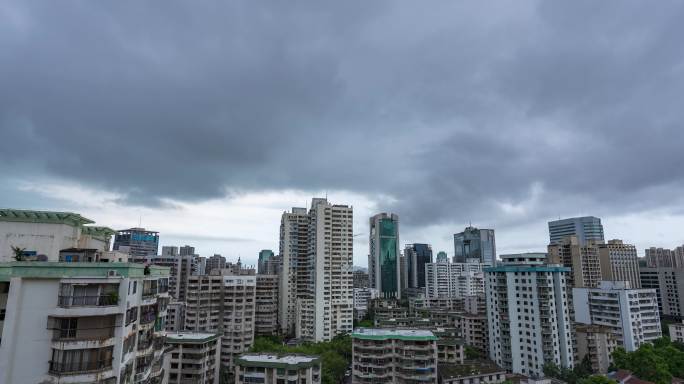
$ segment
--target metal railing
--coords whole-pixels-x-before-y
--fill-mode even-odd
[[[85,296],[74,296],[70,295],[66,296],[60,295],[58,298],[58,306],[63,307],[95,306],[114,306],[118,305],[119,300],[118,296],[114,295],[107,295]]]

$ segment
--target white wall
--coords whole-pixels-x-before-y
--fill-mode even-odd
[[[77,247],[81,231],[80,227],[74,227],[69,225],[61,224],[10,222],[0,221],[0,262],[14,261],[11,247],[16,246],[27,249],[25,251],[34,251],[38,254],[43,254],[47,256],[49,261],[58,261],[60,249]]]

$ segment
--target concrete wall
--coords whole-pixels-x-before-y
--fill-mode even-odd
[[[69,225],[63,224],[31,223],[17,222],[6,222],[0,221],[0,262],[14,261],[11,246],[17,246],[26,249],[27,252],[33,251],[37,254],[43,254],[47,256],[49,261],[58,261],[60,249],[77,247],[81,232],[80,227],[74,227]]]

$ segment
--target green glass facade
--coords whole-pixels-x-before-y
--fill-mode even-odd
[[[397,248],[397,232],[396,223],[390,219],[382,219],[379,226],[380,232],[380,263],[381,283],[380,292],[392,295],[399,290],[397,278],[398,261]]]

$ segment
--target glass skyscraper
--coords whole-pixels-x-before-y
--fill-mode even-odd
[[[455,251],[453,261],[456,263],[464,263],[469,259],[477,259],[478,262],[492,266],[496,266],[496,256],[495,235],[493,229],[480,229],[472,227],[468,227],[462,232],[454,235],[454,243]]]
[[[378,289],[381,297],[388,298],[400,298],[401,293],[400,280],[399,249],[399,237],[398,233],[399,229],[399,220],[397,214],[380,213],[370,218],[369,255],[369,276],[371,287]]]
[[[593,216],[587,216],[585,217],[579,217],[557,220],[548,222],[550,242],[550,244],[556,244],[565,238],[571,236],[576,236],[580,245],[585,245],[589,241],[593,241],[597,243],[604,243],[604,234],[601,219]]]
[[[413,244],[406,244],[404,251],[404,256],[406,257],[407,273],[407,284],[408,288],[423,288],[426,286],[425,281],[425,263],[432,263],[432,247],[428,244],[422,244],[417,243]]]

